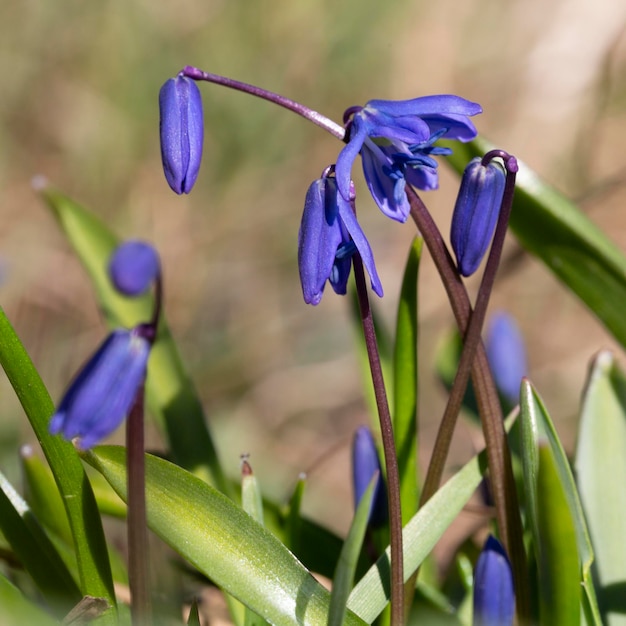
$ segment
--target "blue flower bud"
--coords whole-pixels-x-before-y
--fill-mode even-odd
[[[383,525],[388,519],[387,493],[376,446],[370,429],[362,425],[356,431],[353,439],[352,452],[353,485],[355,509],[358,505],[375,473],[378,472],[378,479],[375,488],[369,514],[369,526],[376,527]]]
[[[108,268],[110,278],[114,286],[120,293],[130,296],[136,296],[146,291],[152,282],[160,274],[160,265],[158,253],[150,244],[136,240],[130,240],[117,247],[110,259]]]
[[[66,439],[70,440],[75,437],[80,437],[80,448],[88,449],[112,433],[121,423],[130,411],[139,390],[145,378],[147,362],[150,350],[150,343],[136,330],[129,331],[120,329],[112,332],[78,374],[66,392],[57,410],[50,420],[49,430],[51,434],[61,433]]]
[[[498,162],[490,161],[486,166],[481,163],[481,157],[475,157],[465,169],[454,210],[451,227],[451,244],[456,256],[459,272],[464,276],[469,276],[477,270],[488,248],[494,232],[503,197],[506,179],[504,168]]]
[[[527,358],[524,341],[520,330],[513,317],[504,312],[497,312],[490,318],[485,341],[485,345],[488,361],[498,390],[503,397],[514,406],[519,402],[520,385],[522,378],[528,374]]]
[[[491,535],[487,540],[478,559],[474,574],[473,613],[473,626],[509,626],[513,624],[515,605],[515,598],[512,572],[509,560],[503,546]]]
[[[165,176],[172,190],[178,194],[189,193],[196,181],[201,161],[203,146],[203,112],[200,92],[194,81],[184,76],[178,76],[167,81],[162,87],[159,94],[161,154]]]

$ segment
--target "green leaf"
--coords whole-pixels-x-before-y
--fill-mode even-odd
[[[48,431],[49,420],[54,411],[54,406],[42,381],[2,309],[0,309],[0,361],[22,405],[55,477],[56,484],[63,500],[72,532],[80,579],[81,594],[105,598],[112,607],[116,606],[111,572],[102,525],[93,494],[77,453],[72,445],[58,436],[51,436]],[[104,616],[102,623],[116,623],[116,613],[113,609]]]
[[[626,624],[626,547],[624,525],[626,518],[626,396],[626,377],[614,361],[613,355],[605,351],[596,356],[589,376],[583,401],[575,464],[579,489],[596,555],[595,569],[599,584],[598,595],[608,625]]]
[[[626,347],[626,317],[623,312],[623,304],[626,300],[626,256],[598,227],[567,198],[545,183],[526,164],[520,163],[510,227],[522,246],[529,252],[543,261],[546,266],[588,306],[622,345]],[[494,147],[482,138],[466,144],[455,144],[453,154],[448,161],[459,174],[471,158],[485,153]]]
[[[23,626],[26,624],[31,624],[39,626],[59,626],[59,622],[52,618],[24,597],[20,590],[11,583],[0,573],[0,614],[2,626]]]
[[[536,489],[538,538],[540,598],[540,623],[546,626],[557,624],[575,625],[580,623],[580,569],[574,524],[552,450],[547,442],[539,443],[538,450],[538,467]]]
[[[381,476],[377,471],[372,478],[358,505],[347,537],[342,548],[333,581],[328,619],[328,626],[343,626],[347,607],[347,601],[352,587],[360,553],[367,528],[369,515],[375,486]]]
[[[262,526],[264,522],[263,503],[262,496],[258,482],[246,458],[242,462],[242,484],[241,488],[242,496],[242,509],[254,520]],[[248,607],[245,607],[244,614],[244,626],[263,626],[267,624],[265,620]]]
[[[158,338],[151,351],[146,391],[151,412],[165,428],[174,459],[177,463],[216,485],[223,492],[230,493],[230,486],[223,474],[199,398],[185,370],[164,318],[162,318]],[[90,277],[109,327],[130,327],[150,319],[152,311],[152,296],[148,295],[136,298],[126,298],[117,293],[111,284],[106,270],[109,258],[119,241],[100,220],[69,198],[51,188],[44,188],[42,194]]]
[[[82,598],[79,589],[53,544],[26,503],[8,481],[4,475],[0,472],[0,528],[20,561],[52,608],[60,618],[64,615]]]
[[[543,403],[529,381],[523,380],[521,388],[521,405],[522,459],[528,521],[532,530],[541,584],[546,588],[541,579],[557,577],[557,581],[549,584],[582,587],[583,591],[582,603],[587,623],[601,625],[591,577],[591,571],[594,555],[581,504],[569,463],[549,415]],[[577,555],[578,562],[572,567],[559,566],[559,559],[567,559]],[[545,542],[553,535],[558,543],[552,547]],[[559,581],[558,576],[566,579],[571,576],[576,579],[575,584],[570,581]],[[548,515],[546,511],[553,505],[556,509]],[[541,445],[546,446],[550,452],[541,452]],[[542,623],[549,623],[548,619],[542,613]],[[565,553],[563,557],[556,557],[558,551]],[[546,473],[546,477],[541,476],[542,466]],[[548,590],[547,595],[554,596],[555,592]],[[574,537],[569,531],[571,523]],[[540,486],[547,491],[540,493]],[[541,498],[551,500],[547,504]],[[552,609],[542,607],[544,612]],[[556,472],[557,480],[551,475]],[[563,592],[563,602],[567,595]]]
[[[404,561],[405,582],[412,576],[471,497],[480,482],[486,467],[486,455],[482,451],[450,479],[436,493],[417,513],[403,529]],[[388,547],[385,552],[356,585],[349,598],[348,607],[369,624],[382,612],[389,600],[389,572],[390,552]],[[506,424],[508,430],[512,423],[512,419],[507,419]]]
[[[291,626],[296,623],[320,626],[326,623],[330,599],[330,595],[286,548],[278,539],[222,494],[201,480],[176,465],[146,454],[146,496],[148,524],[153,531],[194,566],[221,587],[273,624]],[[96,448],[84,458],[104,475],[122,499],[126,499],[125,449],[114,446],[102,446]],[[362,620],[348,611],[345,622],[346,626],[363,624]]]
[[[393,425],[398,461],[403,525],[418,511],[419,493],[417,478],[417,392],[418,385],[417,360],[418,327],[417,318],[417,281],[423,241],[422,237],[416,237],[411,246],[406,264],[398,306],[394,354]]]

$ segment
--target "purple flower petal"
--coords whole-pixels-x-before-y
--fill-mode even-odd
[[[112,283],[119,292],[126,295],[135,296],[145,292],[160,272],[160,263],[158,253],[150,244],[136,240],[130,240],[117,247],[110,259],[108,269]]]

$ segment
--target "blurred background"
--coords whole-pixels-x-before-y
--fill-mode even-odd
[[[196,187],[189,196],[176,197],[165,183],[160,164],[157,93],[162,83],[188,64],[275,90],[339,121],[345,108],[374,98],[397,99],[450,92],[481,103],[485,113],[475,120],[480,133],[515,155],[573,199],[622,247],[626,249],[626,28],[626,4],[621,0],[467,0],[463,1],[375,0],[178,0],[28,1],[6,0],[0,4],[0,299],[55,399],[106,332],[89,283],[48,211],[31,188],[32,176],[40,175],[101,217],[120,237],[148,239],[160,249],[165,269],[166,315],[205,406],[227,472],[236,477],[241,453],[247,453],[266,493],[277,500],[287,499],[300,471],[310,476],[304,511],[343,534],[352,515],[348,447],[356,425],[368,422],[347,299],[327,291],[318,308],[303,304],[298,277],[296,239],[306,189],[341,150],[337,140],[285,110],[217,86],[202,83],[206,128],[204,161]],[[531,377],[556,421],[567,449],[573,451],[579,399],[589,360],[600,348],[617,347],[595,318],[538,263],[510,240],[504,254],[509,261],[497,281],[491,309],[504,308],[517,318],[528,345]],[[424,467],[446,396],[432,371],[437,345],[454,322],[430,259],[425,253],[420,278],[420,464]],[[360,219],[372,245],[386,295],[376,306],[385,322],[393,324],[403,266],[415,227],[386,220],[367,196],[359,169],[355,169]],[[5,378],[0,379],[0,469],[17,477],[17,448],[34,437]],[[422,194],[446,237],[459,180],[442,164],[440,191]],[[481,442],[476,428],[461,422],[451,464],[467,459]],[[151,433],[151,445],[160,446],[159,434]]]

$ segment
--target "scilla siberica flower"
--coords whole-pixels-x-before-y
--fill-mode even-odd
[[[190,192],[196,180],[201,162],[203,146],[203,112],[200,92],[194,81],[186,77],[180,75],[175,78],[169,79],[162,87],[159,94],[161,154],[165,177],[172,190],[179,194]]]
[[[344,199],[348,199],[352,164],[359,153],[361,154],[365,179],[374,199],[383,213],[395,220],[405,222],[410,210],[405,191],[406,182],[422,190],[436,189],[438,185],[437,163],[431,156],[451,154],[451,150],[434,146],[434,142],[440,138],[469,141],[477,135],[476,129],[468,117],[482,112],[480,105],[453,95],[438,95],[399,101],[371,100],[363,107],[351,107],[344,115],[344,119],[353,116],[347,127],[349,140],[337,158],[336,173],[339,190]]]
[[[388,518],[387,494],[377,449],[370,429],[364,426],[360,426],[355,433],[352,445],[352,459],[353,485],[355,509],[358,505],[375,473],[378,472],[378,479],[375,487],[369,514],[369,525],[375,528],[385,523]]]
[[[473,611],[473,626],[509,626],[513,624],[515,605],[515,598],[512,571],[509,560],[503,547],[493,536],[489,536],[478,559],[474,574]]]
[[[345,294],[352,261],[352,255],[358,251],[370,276],[372,288],[379,296],[383,295],[382,286],[378,277],[371,248],[356,218],[350,201],[343,198],[338,192],[336,179],[326,171],[322,177],[312,183],[307,192],[298,241],[298,260],[300,276],[305,303],[316,305],[320,302],[327,279],[337,294]]]
[[[452,218],[451,229],[451,244],[456,256],[459,272],[464,276],[469,276],[477,270],[488,248],[494,233],[503,198],[506,180],[506,174],[502,165],[492,159],[484,166],[480,157],[475,157],[467,166],[464,171]]]
[[[498,390],[505,400],[514,405],[519,402],[520,385],[522,378],[528,374],[527,358],[524,340],[517,324],[512,316],[503,311],[499,311],[492,315],[488,324],[485,342],[485,347],[489,364]]]
[[[145,379],[148,358],[155,333],[157,320],[152,323],[139,325],[131,330],[117,329],[110,334],[79,372],[64,395],[49,424],[51,434],[61,433],[68,441],[78,436],[80,449],[88,449],[112,433],[122,422],[129,413]],[[134,241],[122,245],[113,253],[109,266],[113,285],[124,293],[141,294],[159,274],[159,262],[157,253],[148,244]]]

